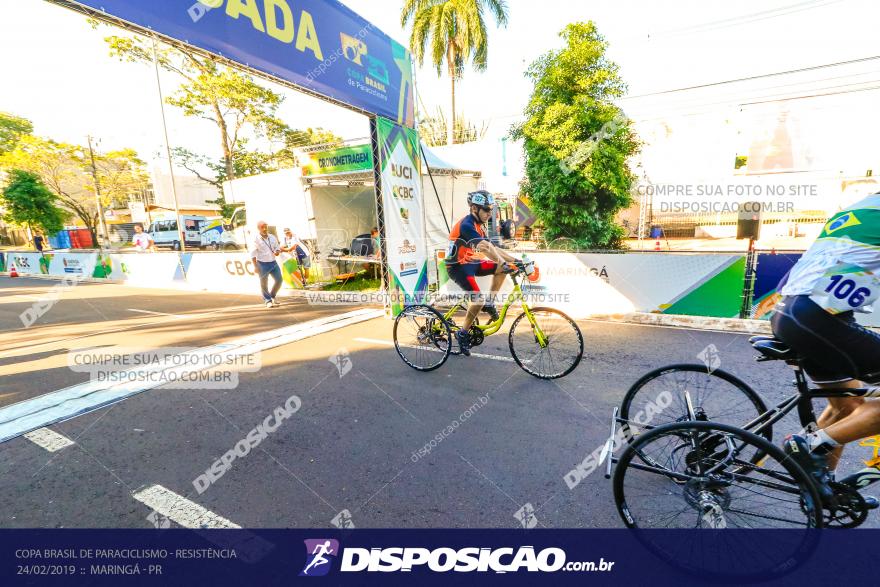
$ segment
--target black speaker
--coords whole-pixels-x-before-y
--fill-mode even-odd
[[[760,234],[762,208],[760,202],[746,202],[741,204],[738,215],[737,232],[736,239],[748,239],[759,240]]]

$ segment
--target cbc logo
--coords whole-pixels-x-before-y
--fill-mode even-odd
[[[226,269],[229,274],[233,276],[254,275],[256,274],[254,270],[253,263],[252,261],[247,261],[243,264],[240,260],[226,261]]]

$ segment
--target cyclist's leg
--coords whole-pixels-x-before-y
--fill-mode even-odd
[[[852,414],[854,410],[864,403],[864,398],[828,398],[829,404],[817,420],[817,425],[818,429],[826,429],[833,424],[842,420]],[[841,445],[834,448],[828,455],[828,461],[829,467],[832,471],[836,469],[843,452],[845,443],[841,443]],[[862,382],[851,380],[843,383],[827,384],[817,384],[817,388],[828,389],[857,388],[862,387]]]
[[[450,277],[464,292],[469,302],[464,323],[462,324],[462,328],[465,332],[469,331],[481,309],[483,304],[480,300],[480,288],[475,278],[477,273],[473,269],[466,265],[459,265],[454,268],[449,268],[448,273]]]
[[[475,321],[481,310],[487,305],[492,305],[492,301],[491,297],[499,290],[504,278],[503,273],[499,279],[497,274],[498,268],[496,263],[484,260],[467,265],[468,274],[466,278],[470,286],[470,290],[472,296],[463,328],[469,330]],[[481,292],[475,277],[493,276],[491,291],[488,294]]]
[[[868,437],[880,434],[880,401],[866,401],[858,407],[848,416],[824,429],[829,436],[841,445]]]

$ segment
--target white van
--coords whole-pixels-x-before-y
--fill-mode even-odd
[[[177,219],[154,221],[149,227],[148,232],[153,240],[157,247],[169,247],[173,250],[181,250]],[[206,216],[186,215],[179,217],[183,223],[184,233],[184,237],[187,247],[198,248],[201,246],[201,224],[206,221]]]

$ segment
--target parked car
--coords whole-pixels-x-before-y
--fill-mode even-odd
[[[169,247],[173,250],[181,250],[180,235],[178,228],[178,220],[171,219],[154,221],[147,230],[157,247]],[[202,247],[201,236],[201,224],[206,221],[206,217],[193,215],[184,215],[180,217],[183,224],[184,239],[187,247],[198,248]]]

